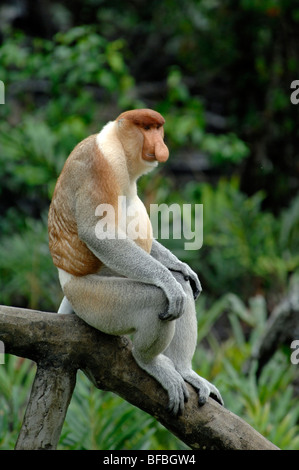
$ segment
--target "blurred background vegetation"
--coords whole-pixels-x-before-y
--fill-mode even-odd
[[[162,1],[76,0],[55,1],[14,0],[2,2],[0,8],[0,79],[5,83],[5,105],[0,105],[0,304],[56,311],[61,299],[61,291],[48,249],[47,212],[56,180],[69,153],[80,140],[100,130],[103,124],[124,110],[139,107],[151,107],[161,112],[166,119],[166,140],[172,156],[167,164],[140,180],[140,190],[147,206],[154,202],[201,203],[204,208],[204,244],[199,251],[184,251],[182,240],[162,241],[198,272],[204,291],[198,302],[199,344],[194,360],[194,368],[220,388],[227,406],[282,449],[299,449],[298,366],[291,365],[289,344],[279,347],[257,379],[255,365],[245,374],[244,366],[273,309],[288,291],[290,280],[299,269],[299,136],[298,107],[290,103],[290,83],[299,77],[299,3],[289,0],[189,0],[183,3],[168,0]],[[95,390],[83,375],[79,375],[76,390],[69,409],[60,443],[60,449],[183,449],[184,445],[150,417],[112,394]],[[5,366],[0,366],[0,449],[13,449],[34,373],[34,363],[7,356]]]

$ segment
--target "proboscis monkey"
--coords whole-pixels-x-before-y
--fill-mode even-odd
[[[133,333],[133,354],[137,363],[160,383],[169,394],[169,410],[175,414],[182,412],[189,393],[185,381],[194,386],[199,392],[199,403],[204,404],[209,394],[222,404],[221,395],[214,385],[192,371],[191,361],[196,347],[197,327],[194,301],[201,292],[201,286],[197,276],[193,271],[153,238],[151,223],[146,210],[137,193],[136,181],[141,176],[168,159],[169,153],[164,141],[164,118],[158,113],[148,108],[123,112],[117,119],[106,124],[100,132],[87,138],[77,145],[68,158],[57,182],[49,212],[49,244],[54,263],[58,268],[60,282],[65,296],[59,309],[59,313],[69,313],[73,311],[87,323],[107,334],[118,335]],[[129,221],[118,225],[121,216],[129,211],[138,215],[140,237],[136,238],[130,236],[127,230]],[[98,237],[97,226],[99,221],[99,207],[107,208],[105,237]],[[120,195],[123,202],[118,204]],[[109,212],[109,206],[115,210]]]

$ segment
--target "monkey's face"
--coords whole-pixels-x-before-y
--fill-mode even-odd
[[[145,161],[153,163],[166,162],[169,156],[169,152],[167,147],[164,142],[164,130],[162,125],[157,124],[153,125],[139,126],[139,130],[142,134],[143,138],[142,157]]]
[[[118,124],[119,136],[125,151],[131,167],[135,173],[142,174],[147,172],[154,168],[160,162],[166,162],[169,156],[169,152],[167,147],[164,142],[164,132],[163,125],[165,121],[163,117],[155,111],[147,109],[140,109],[122,113],[117,120]]]

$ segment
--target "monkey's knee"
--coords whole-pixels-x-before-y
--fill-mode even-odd
[[[156,311],[153,311],[152,315],[147,315],[144,320],[144,324],[139,325],[139,326],[133,337],[133,348],[136,354],[145,362],[149,361],[154,357],[165,351],[172,341],[175,333],[176,323],[175,321],[167,322],[159,319]]]

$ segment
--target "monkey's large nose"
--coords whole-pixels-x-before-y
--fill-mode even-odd
[[[169,157],[169,152],[168,148],[165,144],[162,139],[157,141],[156,140],[154,151],[156,160],[159,162],[166,162]]]

